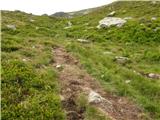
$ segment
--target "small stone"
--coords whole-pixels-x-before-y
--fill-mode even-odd
[[[6,25],[7,28],[14,30],[16,30],[16,26],[14,25]]]
[[[28,61],[26,59],[22,59],[22,61],[25,61],[23,62]]]
[[[115,15],[116,13],[117,12],[113,11],[107,15],[110,16],[110,17]]]
[[[102,97],[97,93],[93,91],[92,90],[89,94],[89,95],[88,99],[89,103],[96,103],[96,104],[101,102],[105,99]]]
[[[130,58],[120,56],[116,56],[115,58],[118,63],[122,64],[126,63],[129,59]]]
[[[109,51],[104,52],[102,53],[106,55],[106,54],[109,55],[113,53]]]
[[[125,17],[124,20],[128,20],[133,19],[132,17]]]
[[[72,24],[69,20],[68,22],[68,26],[72,26]]]
[[[78,42],[85,43],[89,43],[89,41],[84,39],[77,39]]]
[[[154,32],[158,32],[156,31],[160,30],[160,27],[156,27],[157,28],[153,29]]]
[[[64,29],[68,29],[72,27],[72,23],[69,21],[67,22],[68,26],[64,27]]]
[[[148,77],[151,78],[156,79],[160,79],[160,74],[150,73],[149,72]]]
[[[62,68],[62,65],[58,64],[59,65],[56,65],[57,70],[58,69]]]
[[[70,26],[66,26],[68,27],[64,27],[64,29],[68,29],[72,27]]]
[[[127,84],[131,82],[131,80],[126,80],[125,83]]]
[[[36,21],[33,19],[28,20],[31,22],[32,22]]]
[[[151,20],[157,20],[157,18],[156,17],[152,17]]]
[[[65,99],[61,94],[60,97],[61,101],[64,101]]]

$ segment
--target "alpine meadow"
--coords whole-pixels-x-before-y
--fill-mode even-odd
[[[71,12],[60,12],[50,15],[35,15],[19,11],[12,11],[2,10],[1,13],[1,72],[1,119],[4,120],[160,120],[160,1],[117,1],[100,7]]]

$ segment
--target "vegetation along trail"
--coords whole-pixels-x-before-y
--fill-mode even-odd
[[[61,98],[63,105],[64,108],[67,114],[67,119],[70,120],[82,120],[84,119],[85,107],[78,107],[76,100],[80,94],[84,94],[87,98],[89,103],[95,106],[109,117],[110,119],[115,120],[127,120],[127,119],[131,120],[135,120],[142,119],[142,111],[135,105],[124,97],[120,97],[112,95],[109,93],[104,91],[98,82],[96,82],[94,78],[88,74],[85,70],[83,70],[78,60],[73,57],[67,52],[66,52],[64,48],[60,47],[57,47],[53,49],[54,55],[54,60],[55,58],[54,67],[58,70],[60,82],[62,87],[61,92]]]

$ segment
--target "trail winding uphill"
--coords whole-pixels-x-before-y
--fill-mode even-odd
[[[126,98],[117,96],[105,91],[99,83],[90,75],[84,70],[78,60],[72,56],[71,55],[70,53],[66,52],[64,48],[62,47],[56,47],[53,49],[54,59],[54,66],[57,70],[59,74],[59,78],[61,86],[61,98],[64,109],[67,115],[67,119],[70,120],[81,120],[85,119],[85,108],[81,108],[77,107],[76,99],[81,93],[85,94],[88,99],[89,103],[94,106],[112,120],[143,120],[142,116],[143,114],[142,110]]]

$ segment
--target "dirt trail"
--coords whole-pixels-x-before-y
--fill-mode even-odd
[[[67,52],[66,52],[64,48],[60,47],[57,47],[53,49],[54,58],[55,62],[54,61],[54,66],[57,70],[59,74],[59,77],[62,88],[61,91],[61,97],[63,105],[64,108],[67,114],[67,119],[70,120],[83,120],[84,116],[85,108],[81,108],[77,107],[75,100],[80,94],[80,93],[84,93],[85,94],[87,98],[91,91],[94,91],[100,95],[104,98],[103,101],[96,103],[91,103],[113,120],[142,120],[141,115],[142,111],[135,105],[130,101],[123,97],[116,96],[109,93],[103,90],[100,84],[90,75],[84,70],[82,68],[78,60],[76,59]]]

